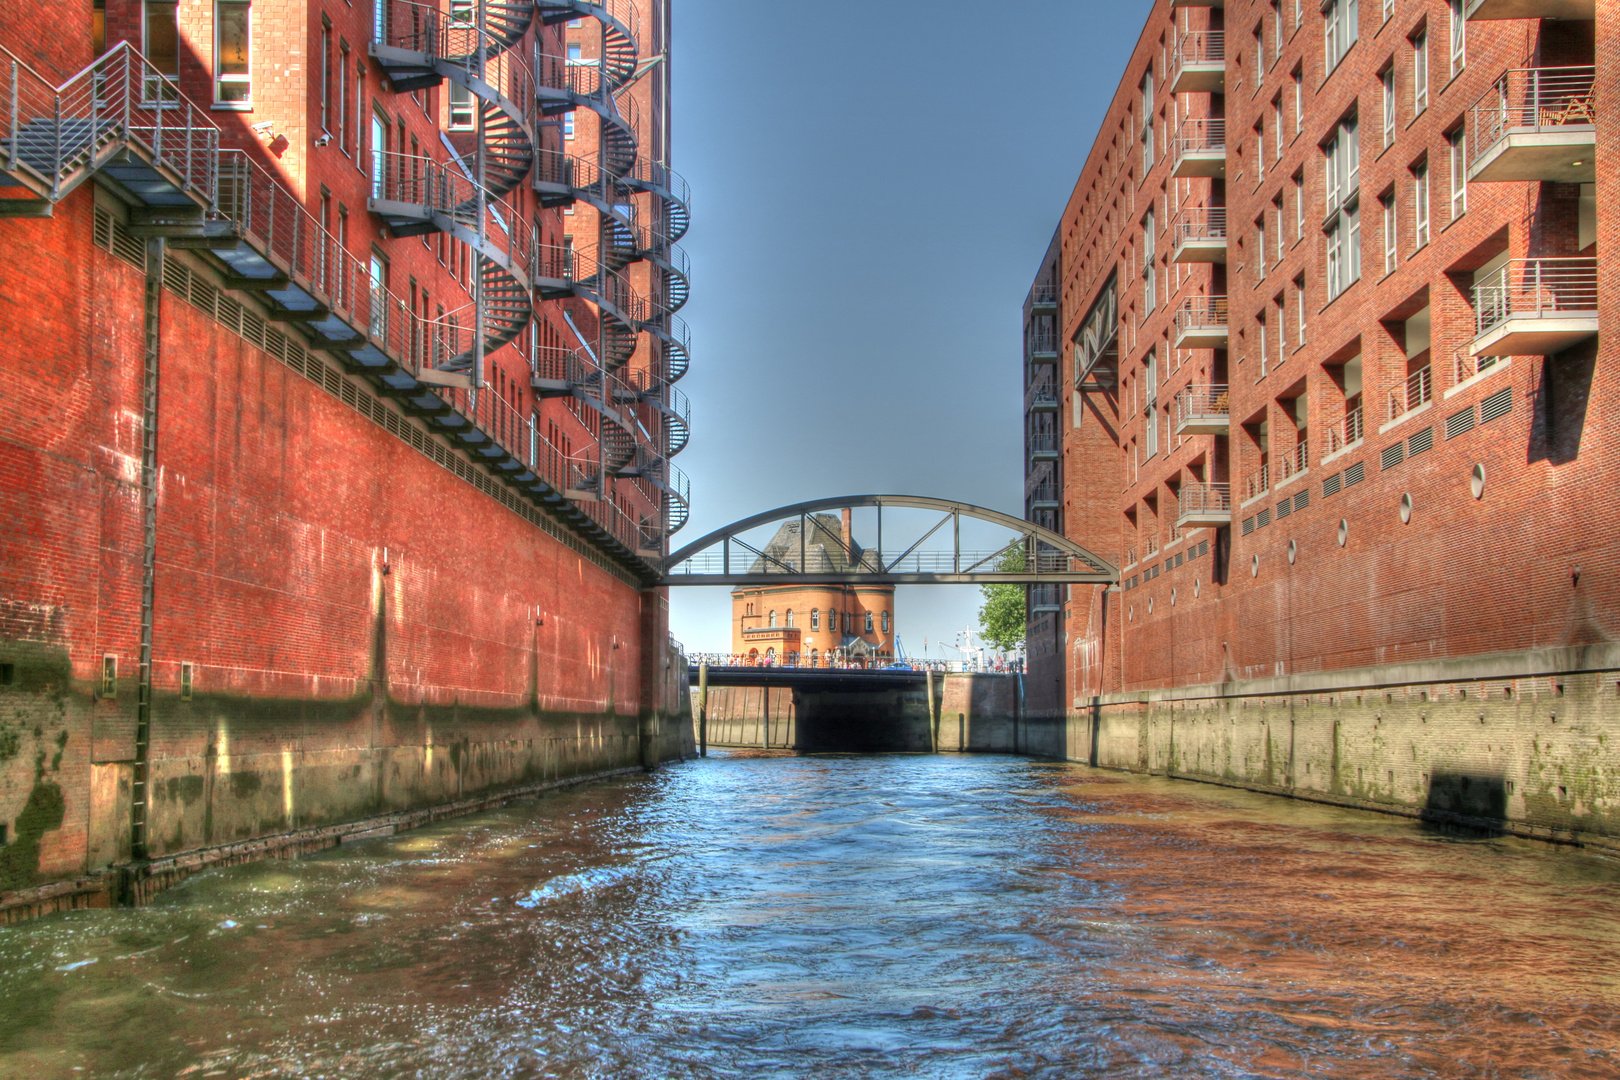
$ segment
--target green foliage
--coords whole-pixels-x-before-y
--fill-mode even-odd
[[[980,587],[984,600],[978,615],[982,637],[992,646],[1004,652],[1014,651],[1024,641],[1026,622],[1026,586],[1019,584],[988,584]],[[1006,551],[996,560],[995,569],[1001,572],[1019,572],[1025,570],[1025,557],[1021,546]]]

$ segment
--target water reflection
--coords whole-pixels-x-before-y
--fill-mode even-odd
[[[1510,839],[1437,836],[1405,821],[1193,785],[994,757],[780,757],[741,753],[546,798],[304,860],[253,865],[200,875],[140,911],[82,912],[0,931],[0,1073],[9,1076],[135,1076],[940,1077],[1620,1077],[1620,866],[1589,855]]]

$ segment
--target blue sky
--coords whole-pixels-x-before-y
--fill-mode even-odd
[[[693,513],[676,546],[739,518],[795,501],[858,492],[896,492],[958,499],[1022,515],[1020,306],[1142,25],[1148,5],[1077,0],[896,0],[890,3],[675,0],[673,164],[692,184],[694,224],[684,243],[693,260],[693,297],[682,313],[692,326],[694,363],[682,386],[694,403],[694,439],[676,463],[691,477]],[[971,622],[981,599],[976,587],[902,588],[896,602],[898,629],[911,652]],[[672,589],[671,630],[691,651],[728,647],[730,602],[725,589]]]

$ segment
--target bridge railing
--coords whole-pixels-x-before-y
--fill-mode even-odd
[[[789,653],[778,655],[763,653],[722,653],[694,652],[687,654],[689,665],[696,666],[706,663],[712,668],[727,667],[844,670],[882,670],[896,663],[902,663],[912,670],[920,671],[931,668],[937,671],[946,671],[949,662],[944,660],[929,660],[907,657],[897,659],[890,654],[880,652],[875,658],[861,659],[829,653]]]
[[[961,551],[959,556],[951,551],[884,552],[864,551],[860,565],[853,569],[853,573],[936,574],[996,572],[995,562],[1002,549]],[[724,550],[717,548],[697,553],[671,570],[671,575],[746,573],[794,575],[801,572],[799,550],[795,547],[786,553],[773,551],[767,560],[749,549],[732,551],[728,569]],[[1082,561],[1063,552],[1042,551],[1026,557],[1026,565],[1031,573],[1066,573],[1084,566],[1071,566],[1071,558],[1076,565]],[[813,547],[807,551],[803,573],[833,573],[837,568],[823,566]],[[883,570],[877,569],[880,558]]]

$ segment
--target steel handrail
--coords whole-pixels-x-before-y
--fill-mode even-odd
[[[1184,32],[1179,39],[1174,54],[1174,70],[1178,73],[1189,64],[1202,64],[1225,63],[1225,32],[1221,30],[1198,30]]]
[[[1482,336],[1510,319],[1595,316],[1598,308],[1598,278],[1596,257],[1581,258],[1547,258],[1511,259],[1473,286],[1473,301],[1476,318],[1476,336]]]
[[[1512,69],[1502,74],[1492,86],[1468,111],[1466,139],[1470,167],[1482,159],[1504,138],[1511,134],[1534,133],[1593,125],[1596,121],[1595,67],[1589,65],[1575,66]]]
[[[1326,454],[1331,455],[1361,441],[1365,435],[1363,409],[1360,404],[1346,412],[1345,416],[1328,429]]]
[[[1173,225],[1177,243],[1192,240],[1227,239],[1227,207],[1215,207],[1186,207],[1177,212]]]
[[[1178,425],[1195,418],[1230,417],[1230,388],[1224,384],[1205,385],[1189,385],[1177,394],[1176,399]]]
[[[1177,309],[1175,321],[1178,330],[1182,331],[1217,326],[1224,327],[1228,325],[1228,298],[1224,296],[1198,296],[1185,299]]]
[[[1226,152],[1226,122],[1224,118],[1200,118],[1182,121],[1175,141],[1178,158],[1192,152]]]
[[[1391,390],[1388,396],[1388,420],[1392,421],[1418,408],[1431,400],[1433,389],[1431,366],[1426,365],[1408,376],[1401,385]]]
[[[1232,509],[1231,494],[1231,485],[1227,483],[1195,483],[1183,483],[1178,495],[1178,518],[1194,512],[1228,512]]]
[[[1262,463],[1256,470],[1245,477],[1245,503],[1270,490],[1269,463]]]

